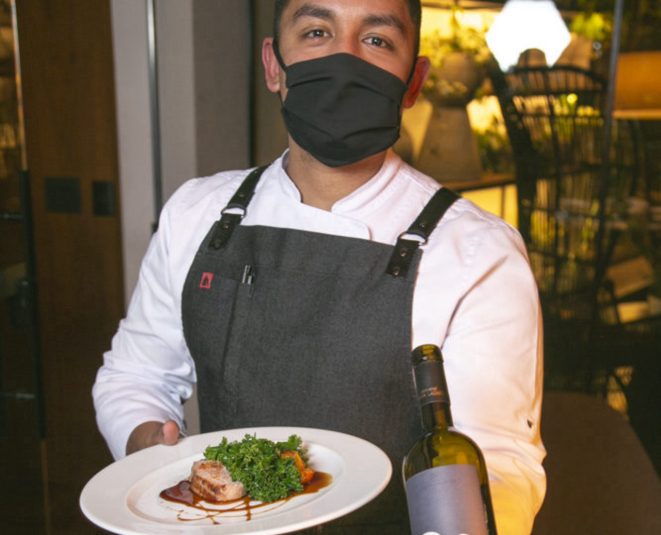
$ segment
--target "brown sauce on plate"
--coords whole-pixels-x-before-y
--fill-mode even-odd
[[[311,494],[315,493],[331,484],[333,479],[332,475],[322,472],[315,472],[313,479],[304,488],[302,492],[294,493],[288,497],[275,502],[267,503],[255,502],[247,496],[236,500],[216,503],[208,502],[194,493],[191,489],[190,482],[186,480],[181,481],[177,484],[161,491],[160,496],[164,500],[172,503],[183,504],[202,512],[205,516],[188,519],[182,517],[182,513],[177,514],[180,521],[197,521],[204,518],[208,518],[215,524],[220,524],[223,516],[228,517],[244,516],[247,521],[251,520],[253,513],[258,513],[260,509],[266,508],[270,511],[283,505],[296,496]],[[217,505],[222,505],[223,509],[218,509]]]

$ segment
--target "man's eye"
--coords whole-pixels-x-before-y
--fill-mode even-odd
[[[375,36],[373,36],[366,39],[366,40],[370,45],[378,47],[382,47],[386,48],[390,45],[382,38]]]
[[[318,38],[324,37],[327,33],[323,30],[319,29],[309,31],[306,35],[307,37]]]

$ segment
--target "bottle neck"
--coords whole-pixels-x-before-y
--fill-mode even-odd
[[[450,407],[450,401],[440,348],[429,344],[415,348],[412,358],[414,383],[421,410],[422,422],[425,429],[430,432],[440,429],[446,429],[453,425]]]
[[[449,403],[432,402],[421,406],[421,412],[423,427],[430,432],[441,429],[446,429],[453,426],[452,416]]]

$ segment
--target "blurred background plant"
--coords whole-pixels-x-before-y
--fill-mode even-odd
[[[492,95],[485,95],[474,99],[468,106],[468,112],[471,124],[478,146],[482,168],[486,173],[510,173],[514,171],[512,149],[497,98]]]
[[[434,104],[445,105],[465,105],[476,96],[480,96],[478,91],[486,77],[482,66],[492,57],[484,35],[488,29],[485,24],[480,28],[462,23],[463,9],[455,2],[451,7],[451,14],[449,27],[443,31],[436,29],[432,33],[422,36],[420,54],[429,57],[431,64],[431,72],[423,88],[423,95]]]

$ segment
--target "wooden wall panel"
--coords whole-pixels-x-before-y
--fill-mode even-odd
[[[46,414],[46,446],[53,533],[83,533],[95,531],[79,512],[77,500],[82,487],[91,476],[112,460],[96,427],[91,398],[91,389],[95,375],[123,312],[121,245],[118,199],[119,195],[113,67],[109,0],[17,0],[18,33],[21,61],[28,168],[32,178],[40,320],[42,328],[44,387]],[[47,177],[74,177],[80,180],[80,213],[56,213],[47,210],[45,183]],[[114,215],[95,215],[93,211],[93,181],[109,182],[115,193]]]

